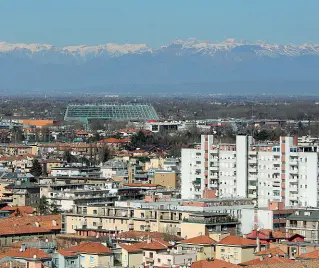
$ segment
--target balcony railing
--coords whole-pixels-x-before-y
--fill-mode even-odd
[[[230,218],[214,219],[216,218],[208,219],[199,219],[185,218],[184,217],[183,222],[193,223],[206,224],[217,224],[234,223],[239,221],[235,218],[228,217]]]

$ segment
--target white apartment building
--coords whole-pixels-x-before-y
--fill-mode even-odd
[[[291,137],[280,137],[280,144],[255,144],[251,136],[236,136],[236,144],[215,144],[213,135],[202,135],[201,143],[190,149],[182,149],[181,179],[182,181],[182,198],[187,199],[223,197],[246,197],[253,198],[259,207],[267,207],[269,201],[283,201],[286,206],[305,206],[318,207],[318,145],[306,145],[298,146],[298,139]]]

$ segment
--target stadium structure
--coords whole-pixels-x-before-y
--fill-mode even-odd
[[[148,104],[104,104],[94,105],[91,104],[87,105],[69,105],[65,113],[64,120],[67,121],[81,121],[87,123],[91,119],[102,119],[120,121],[136,121],[155,120],[159,119],[157,114],[153,106]]]

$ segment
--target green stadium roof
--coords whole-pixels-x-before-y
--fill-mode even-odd
[[[64,119],[66,121],[82,121],[87,123],[89,119],[106,119],[120,121],[134,121],[155,120],[159,120],[157,113],[152,105],[144,104],[103,104],[99,105],[69,105],[67,108]]]

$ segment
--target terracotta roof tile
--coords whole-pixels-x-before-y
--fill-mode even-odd
[[[74,257],[78,256],[78,254],[74,252],[64,250],[60,249],[61,250],[57,250],[58,253],[65,257]]]
[[[144,249],[158,250],[165,249],[172,247],[173,247],[173,245],[167,242],[162,239],[158,238],[154,239],[151,239],[151,241],[148,241],[136,244],[134,244],[139,246],[139,248]]]
[[[137,243],[133,245],[121,244],[121,247],[128,251],[131,250],[135,251],[140,250],[144,250],[142,249],[149,250],[161,250],[173,247],[173,245],[167,242],[162,239],[158,238],[154,239],[152,239],[148,241],[142,242]]]
[[[102,244],[97,242],[87,242],[89,243],[85,243],[78,245],[65,249],[65,251],[77,252],[82,253],[103,254],[110,254],[112,253],[111,249],[110,249]]]
[[[4,235],[7,232],[11,234],[23,233],[32,232],[30,233],[43,232],[50,232],[54,230],[59,231],[61,228],[61,215],[48,215],[44,216],[24,216],[20,217],[0,218],[0,234]]]
[[[142,252],[143,250],[137,246],[136,245],[136,244],[129,245],[127,244],[119,243],[119,246],[125,250],[130,253]]]
[[[296,258],[299,259],[318,259],[319,261],[319,250],[318,250],[311,252],[302,254],[297,256]]]
[[[286,263],[295,263],[295,261],[290,259],[285,258],[273,257],[265,257],[262,259],[258,258],[253,260],[242,263],[241,264],[241,265],[246,266],[253,267],[256,265],[260,265],[260,264],[264,265]]]
[[[1,211],[18,211],[22,213],[31,214],[35,212],[35,209],[33,207],[27,206],[6,206],[2,208],[1,207]]]
[[[10,257],[21,258],[30,259],[34,259],[34,256],[36,256],[36,259],[51,259],[51,256],[47,254],[43,251],[41,249],[31,248],[27,248],[23,251],[20,251],[20,249],[11,249],[5,252],[5,255]]]
[[[220,241],[219,240],[218,244],[223,245],[228,245],[245,246],[256,246],[256,241],[252,240],[237,236],[230,236],[226,237]]]
[[[216,241],[211,238],[207,235],[201,235],[203,236],[192,237],[194,238],[186,239],[179,242],[182,243],[191,244],[208,245],[213,245],[217,243]]]
[[[221,260],[220,260],[215,259],[210,261],[206,260],[197,261],[193,263],[192,262],[191,268],[235,268],[240,267],[240,266]]]
[[[167,235],[166,233],[158,232],[152,232],[140,231],[133,230],[129,231],[120,233],[115,237],[118,239],[130,239],[141,240],[145,240],[148,238],[162,238],[162,239]],[[182,238],[178,236],[172,235],[170,235],[169,239],[171,240],[178,241],[182,240]]]
[[[281,256],[285,256],[285,252],[284,251],[277,247],[276,248],[272,248],[268,249],[255,253],[256,256],[266,255],[270,255],[271,254],[273,256],[277,256],[275,255]]]

